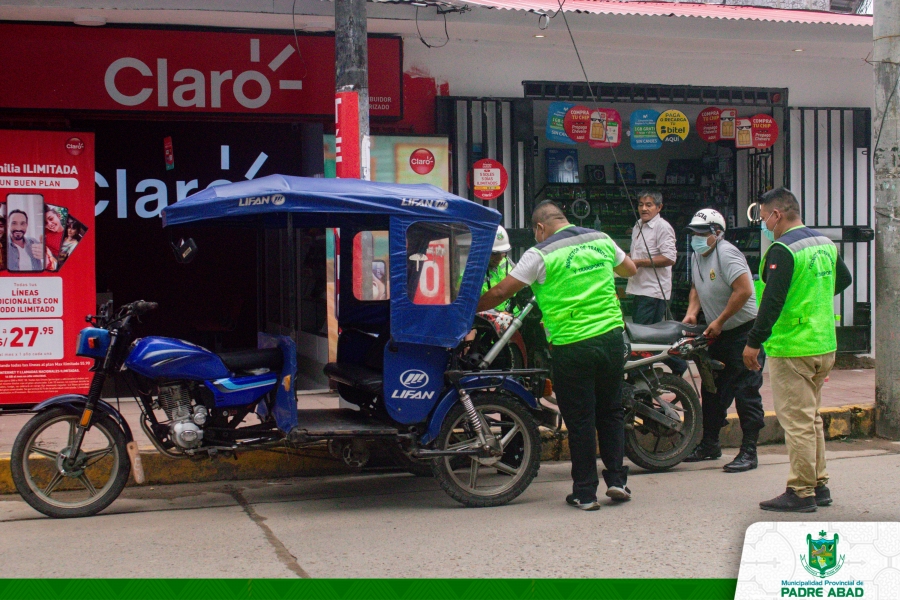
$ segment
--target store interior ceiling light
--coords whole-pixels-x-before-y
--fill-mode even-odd
[[[533,36],[536,38],[545,38],[545,35],[541,34],[538,34]]]
[[[94,16],[80,16],[73,20],[74,24],[84,26],[95,26],[93,27],[104,26],[107,22],[106,17]]]
[[[801,52],[805,51],[801,48],[797,48],[799,49],[795,49],[792,51],[797,52]]]

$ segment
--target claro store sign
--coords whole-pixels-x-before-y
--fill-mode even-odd
[[[166,29],[96,28],[50,25],[0,24],[0,73],[4,74],[0,91],[0,108],[225,113],[279,114],[327,116],[334,115],[334,36],[318,35],[268,34]],[[368,45],[370,98],[370,112],[373,118],[402,118],[402,41],[395,37],[370,37]]]

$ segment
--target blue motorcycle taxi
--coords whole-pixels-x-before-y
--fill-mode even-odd
[[[115,407],[100,398],[104,382],[113,377],[124,379],[141,407],[140,427],[159,452],[174,458],[232,457],[245,450],[279,447],[297,448],[324,444],[350,462],[371,444],[386,444],[411,472],[432,474],[450,496],[467,507],[499,506],[521,495],[539,471],[541,448],[538,424],[555,424],[557,414],[538,402],[551,388],[544,369],[491,369],[489,366],[522,322],[517,319],[485,356],[464,340],[471,329],[500,213],[428,185],[405,185],[275,175],[207,189],[163,209],[163,227],[180,229],[196,224],[269,228],[339,228],[337,268],[342,289],[335,304],[338,321],[337,359],[324,369],[350,408],[298,410],[295,388],[298,353],[291,337],[259,335],[259,348],[218,354],[186,341],[162,337],[134,338],[133,323],[158,305],[140,300],[114,309],[107,303],[78,335],[77,354],[94,359],[93,376],[88,395],[68,394],[44,400],[17,436],[10,459],[15,488],[33,508],[52,517],[92,516],[110,505],[124,489],[131,472],[139,484],[144,477],[131,427]],[[187,262],[199,252],[187,237],[173,244],[178,261]],[[373,260],[375,240],[388,252]]]

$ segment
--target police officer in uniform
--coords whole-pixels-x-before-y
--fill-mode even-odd
[[[715,209],[702,209],[696,213],[687,227],[694,252],[691,258],[692,287],[684,323],[696,324],[701,307],[708,325],[703,334],[716,340],[709,347],[710,358],[722,362],[725,369],[715,372],[716,393],[702,389],[703,439],[685,462],[716,460],[722,455],[719,439],[720,429],[726,424],[727,410],[735,402],[743,437],[740,451],[735,459],[722,467],[727,472],[744,472],[758,467],[757,444],[760,430],[764,427],[764,412],[760,391],[763,380],[761,371],[747,369],[743,361],[742,354],[757,313],[755,294],[750,268],[742,252],[723,238],[726,227],[725,218]]]
[[[607,496],[614,501],[630,501],[632,491],[626,486],[628,469],[623,465],[624,445],[624,413],[621,398],[625,352],[623,333],[624,324],[614,282],[615,275],[630,277],[637,271],[634,264],[607,234],[571,225],[561,210],[550,201],[537,205],[532,215],[532,225],[537,245],[526,252],[509,275],[483,295],[478,306],[479,311],[487,310],[510,298],[527,285],[531,285],[541,309],[550,342],[557,402],[567,427],[572,464],[573,492],[565,499],[569,505],[584,510],[598,510],[597,489],[599,485],[596,458],[598,434]]]
[[[765,285],[755,325],[749,333],[743,357],[747,369],[759,370],[760,345],[765,345],[777,418],[784,431],[790,462],[790,473],[785,494],[759,504],[763,510],[782,512],[813,512],[832,503],[826,467],[823,422],[820,414],[822,385],[834,365],[836,348],[835,318],[833,297],[851,284],[852,278],[831,240],[802,223],[798,200],[787,188],[780,188],[763,194],[759,202],[763,234],[773,242],[761,262],[760,277]]]

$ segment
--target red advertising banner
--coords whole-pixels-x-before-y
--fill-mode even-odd
[[[420,270],[418,285],[415,292],[413,300],[414,304],[439,305],[450,304],[451,300],[450,295],[449,270],[446,256],[450,241],[446,238],[430,242],[425,255],[412,255],[409,260],[417,260],[417,266]]]
[[[565,114],[563,124],[564,129],[569,138],[576,142],[587,142],[590,131],[591,111],[587,106],[576,105],[570,108]]]
[[[335,122],[336,126],[335,145],[336,177],[341,178],[361,178],[361,154],[359,130],[359,106],[358,93],[353,91],[335,93]]]
[[[62,393],[87,393],[90,382],[89,368],[94,361],[74,356],[77,332],[85,326],[84,317],[96,311],[94,220],[94,135],[87,133],[0,130],[0,214],[2,221],[0,288],[0,405],[33,404]]]
[[[591,111],[590,120],[590,128],[588,136],[588,142],[589,146],[597,148],[605,148],[616,147],[621,144],[622,126],[622,120],[620,114],[615,109],[607,108],[598,108]]]
[[[763,114],[757,114],[750,118],[753,143],[753,148],[763,149],[768,148],[774,145],[778,139],[779,131],[776,120],[771,116]]]
[[[335,47],[333,35],[305,35],[162,29],[145,29],[117,27],[89,28],[73,26],[0,23],[0,67],[4,80],[0,90],[0,107],[6,108],[318,115],[331,115],[335,84]],[[370,110],[371,117],[402,118],[402,39],[395,37],[370,37],[368,43]]]
[[[722,112],[719,108],[713,107],[709,107],[701,111],[697,118],[696,127],[698,133],[701,139],[707,142],[715,142],[721,139],[720,134],[721,116]]]
[[[497,198],[503,194],[508,185],[508,173],[500,162],[490,159],[482,159],[475,163],[473,169],[473,190],[476,197],[483,200],[492,200]]]

